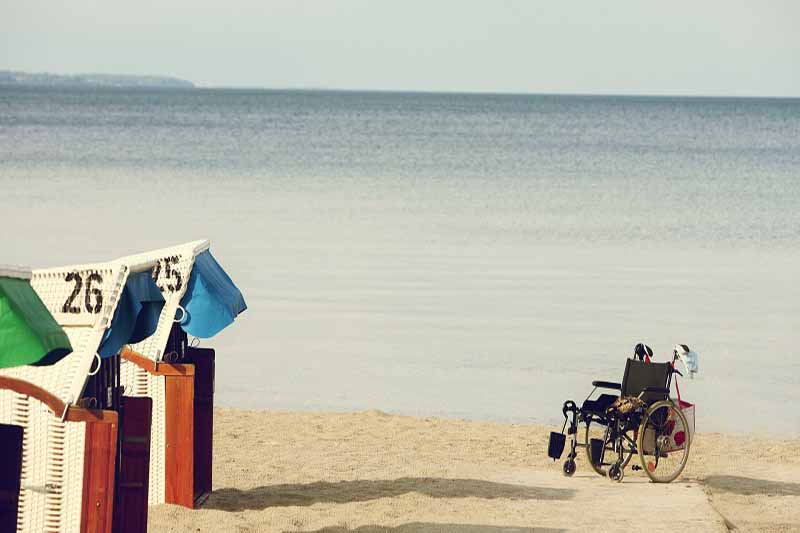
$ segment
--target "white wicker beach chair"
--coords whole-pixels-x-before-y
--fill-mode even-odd
[[[30,533],[62,533],[98,531],[110,531],[113,510],[114,460],[116,452],[118,423],[116,412],[85,409],[77,405],[90,373],[99,360],[97,353],[105,332],[110,325],[129,272],[150,269],[152,265],[112,262],[62,267],[32,271],[31,284],[45,305],[69,337],[73,352],[54,365],[43,367],[21,367],[0,371],[0,421],[24,427],[23,460],[17,532]]]
[[[210,248],[208,240],[193,242],[118,259],[124,263],[156,260],[155,277],[164,297],[165,303],[156,332],[150,337],[123,352],[121,379],[127,395],[151,397],[153,401],[150,464],[150,484],[148,498],[150,505],[173,503],[193,508],[208,494],[196,492],[194,469],[198,467],[193,461],[194,448],[197,444],[194,439],[193,401],[194,389],[194,366],[190,364],[175,364],[164,352],[173,324],[187,312],[179,305],[185,294],[197,257]]]

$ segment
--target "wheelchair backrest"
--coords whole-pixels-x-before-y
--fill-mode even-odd
[[[648,363],[632,359],[627,359],[625,371],[621,387],[621,396],[637,396],[647,387],[664,387],[669,388],[670,384],[672,371],[670,363]],[[647,393],[641,398],[648,404],[667,398],[668,394]]]

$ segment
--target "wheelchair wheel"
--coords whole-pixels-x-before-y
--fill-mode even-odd
[[[621,482],[624,476],[624,468],[619,465],[615,463],[609,466],[608,472],[608,476],[610,480],[617,482]]]
[[[611,430],[608,426],[601,424],[595,420],[590,420],[585,429],[584,442],[587,460],[595,472],[602,477],[606,477],[608,473],[608,467],[613,464],[618,460],[618,455],[614,448],[614,444],[611,437]],[[602,460],[602,464],[598,465],[593,464],[592,460],[590,443],[592,438],[602,439],[604,443],[604,452]],[[632,442],[627,442],[623,437],[623,446],[624,450],[623,455],[622,470],[626,467],[635,453],[635,449]]]
[[[651,480],[658,483],[668,483],[679,477],[687,462],[691,443],[686,418],[676,404],[668,400],[664,400],[656,403],[647,410],[642,419],[638,432],[637,445],[642,467]]]

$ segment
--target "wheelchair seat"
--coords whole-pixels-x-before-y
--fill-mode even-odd
[[[581,406],[581,411],[585,413],[599,416],[603,416],[608,408],[609,408],[618,397],[617,395],[607,394],[601,394],[597,399],[586,399]]]

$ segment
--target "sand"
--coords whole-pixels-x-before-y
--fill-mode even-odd
[[[623,483],[616,484],[593,473],[580,455],[576,476],[566,479],[561,473],[561,465],[546,458],[548,427],[399,416],[372,411],[355,414],[222,410],[215,412],[214,491],[202,508],[194,511],[170,505],[150,507],[149,525],[150,532],[356,532],[387,531],[405,533],[426,531],[459,533],[533,531],[730,531],[800,531],[800,440],[698,433],[683,477],[668,485],[651,484],[643,473],[628,471]]]

